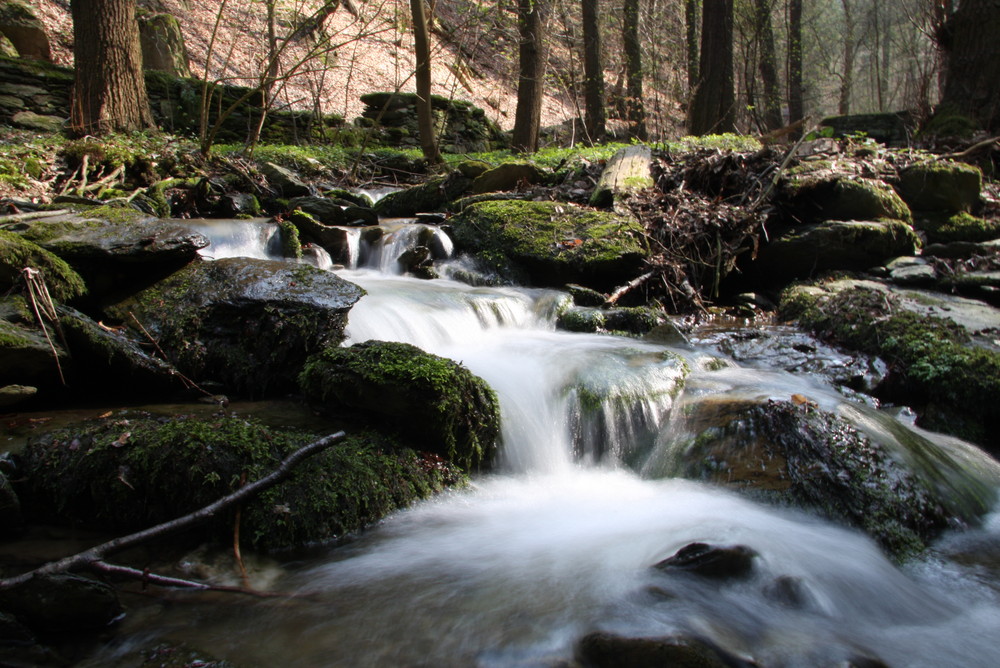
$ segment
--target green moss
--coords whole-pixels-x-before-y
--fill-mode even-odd
[[[924,216],[917,219],[916,227],[926,233],[929,242],[934,243],[967,242],[982,242],[1000,238],[1000,220],[989,220],[976,217],[966,212],[962,212],[952,215]]]
[[[21,273],[24,268],[30,267],[41,272],[42,279],[47,287],[51,296],[58,301],[65,301],[83,295],[86,291],[86,287],[82,279],[66,262],[32,242],[12,232],[0,230],[0,290],[7,291],[21,280]]]
[[[274,470],[283,457],[316,438],[316,434],[268,428],[255,421],[239,417],[157,419],[141,416],[106,420],[96,425],[57,431],[31,443],[22,455],[28,479],[22,498],[28,498],[33,511],[46,519],[106,530],[127,531],[146,527],[197,509]],[[252,548],[271,550],[289,548],[332,539],[357,530],[395,510],[461,479],[445,464],[404,449],[396,450],[392,441],[374,433],[357,433],[297,466],[290,479],[244,505],[240,532]],[[212,519],[198,535],[231,542],[235,508]]]
[[[605,326],[605,317],[603,312],[598,309],[590,308],[572,308],[560,313],[557,319],[557,327],[568,331],[594,333],[604,330]]]
[[[283,253],[285,257],[294,258],[298,259],[302,257],[302,247],[299,235],[298,227],[292,222],[288,220],[283,220],[279,222],[279,226],[282,237]]]
[[[858,287],[827,296],[799,289],[788,290],[782,300],[782,317],[797,319],[801,325],[842,345],[881,357],[901,376],[901,386],[905,387],[910,399],[932,407],[924,423],[929,427],[981,442],[1000,425],[1000,406],[991,401],[983,401],[983,397],[1000,396],[1000,353],[973,345],[966,330],[949,320],[915,313],[899,307],[898,298],[886,292]],[[948,413],[961,419],[947,420]]]
[[[410,344],[370,341],[347,348],[329,347],[307,362],[300,377],[300,383],[306,395],[333,410],[375,414],[402,430],[409,439],[467,469],[475,469],[492,461],[499,432],[499,410],[496,395],[483,381],[453,361],[426,353]]]
[[[900,173],[898,188],[901,195],[913,210],[926,211],[945,211],[951,213],[971,210],[979,201],[982,182],[982,172],[978,167],[939,160],[929,160],[912,165]]]

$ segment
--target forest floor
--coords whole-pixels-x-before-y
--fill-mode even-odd
[[[360,115],[364,105],[358,99],[365,93],[391,90],[414,91],[414,57],[407,3],[397,0],[366,3],[344,3],[324,21],[316,35],[329,39],[328,47],[320,47],[317,37],[307,37],[291,42],[282,60],[284,73],[292,70],[300,60],[312,54],[278,95],[284,105],[344,115],[348,121]],[[433,94],[473,102],[504,129],[512,128],[516,103],[517,48],[512,16],[500,7],[478,12],[454,0],[440,0],[436,3],[432,42]],[[250,84],[260,75],[267,57],[267,29],[263,2],[220,3],[210,0],[139,0],[140,10],[167,12],[179,18],[194,75],[201,78],[209,61],[209,77],[236,84]],[[50,36],[53,58],[59,65],[73,65],[72,22],[68,0],[35,0],[34,5]],[[325,3],[317,0],[294,0],[279,6],[278,31],[291,33]],[[554,125],[578,115],[567,95],[551,89],[544,99],[542,125]],[[554,65],[569,58],[554,41],[552,59]],[[346,10],[348,4],[356,9],[356,15]]]

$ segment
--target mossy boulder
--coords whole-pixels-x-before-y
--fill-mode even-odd
[[[104,206],[88,208],[75,213],[37,219],[7,226],[13,231],[60,257],[83,276],[91,293],[96,295],[117,294],[145,286],[175,271],[197,257],[199,250],[210,245],[207,238],[185,226],[170,221],[148,216],[133,209]]]
[[[881,265],[894,257],[914,255],[920,247],[920,240],[909,225],[898,220],[874,221],[842,221],[833,220],[821,223],[794,227],[762,247],[750,272],[768,283],[783,284],[795,279],[805,278],[826,272],[841,270],[862,270]]]
[[[952,214],[916,215],[914,226],[925,234],[929,243],[940,243],[969,242],[976,243],[1000,238],[1000,220],[979,218],[965,211]]]
[[[514,190],[523,185],[534,185],[542,182],[545,178],[545,173],[532,163],[504,163],[494,168],[487,170],[476,177],[471,186],[470,193],[474,195],[492,192]]]
[[[16,323],[0,319],[0,386],[15,385],[23,385],[41,388],[54,388],[61,383],[60,370],[68,371],[71,363],[66,352],[58,342],[48,340],[42,331],[25,323]]]
[[[107,309],[109,315],[132,329],[140,322],[176,367],[193,381],[214,380],[241,394],[257,397],[286,393],[297,389],[297,376],[307,358],[327,345],[341,342],[349,308],[364,294],[360,287],[309,265],[243,258],[232,258],[208,262],[195,262],[161,282]],[[143,341],[147,334],[137,330],[131,335]]]
[[[51,46],[43,22],[37,17],[30,4],[17,0],[0,0],[0,33],[10,40],[20,57],[51,61]]]
[[[981,304],[978,311],[962,312],[949,302],[936,307],[931,296],[916,291],[897,293],[875,283],[843,281],[816,286],[796,286],[785,291],[782,297],[780,312],[785,319],[798,321],[799,325],[841,346],[879,356],[890,365],[890,378],[879,391],[888,400],[916,407],[920,415],[919,423],[928,428],[956,435],[978,443],[995,453],[999,452],[1000,404],[983,398],[1000,396],[1000,354],[990,347],[974,344],[973,332],[981,328],[987,333],[996,324],[995,311]]]
[[[913,216],[907,205],[891,187],[882,181],[844,175],[813,175],[807,173],[789,178],[783,183],[779,200],[787,216],[799,223],[816,223],[832,220],[849,221],[853,220],[872,221],[888,219],[910,222]]]
[[[921,162],[908,167],[900,172],[897,189],[902,197],[913,211],[937,211],[954,213],[971,211],[979,204],[982,185],[982,173],[979,168],[971,165],[936,160]]]
[[[404,441],[441,456],[469,470],[488,466],[494,456],[499,430],[499,409],[496,395],[485,382],[457,363],[425,352],[410,344],[376,341],[370,341],[345,348],[329,347],[309,360],[301,376],[302,392],[323,409],[343,413],[361,412],[396,428]]]
[[[22,271],[27,267],[40,271],[42,280],[53,298],[59,301],[66,301],[82,295],[87,291],[82,279],[65,261],[19,234],[5,230],[0,230],[0,293],[7,293],[17,284],[22,282]]]
[[[388,194],[376,203],[374,209],[380,217],[397,217],[412,216],[418,213],[440,211],[446,208],[448,204],[466,192],[473,181],[457,170],[445,176],[433,178],[422,184]]]
[[[904,556],[922,550],[928,542],[947,528],[975,523],[991,508],[995,498],[996,469],[985,476],[964,461],[962,453],[950,452],[886,417],[882,430],[863,431],[858,425],[875,421],[869,415],[853,421],[799,397],[798,401],[758,400],[723,397],[691,398],[684,406],[686,435],[673,442],[670,469],[658,472],[721,484],[777,503],[811,508],[834,520],[863,529],[893,554]],[[989,458],[983,453],[980,458],[985,464]]]
[[[648,254],[642,224],[629,216],[586,208],[567,203],[509,200],[480,202],[469,206],[450,220],[457,249],[475,256],[483,266],[507,278],[539,286],[562,286],[568,283],[575,283],[599,290],[611,289],[633,278],[639,273]]]
[[[19,489],[26,513],[35,519],[117,532],[134,531],[190,513],[240,488],[243,480],[254,481],[273,471],[287,455],[319,437],[313,433],[272,428],[242,416],[158,418],[140,415],[116,417],[47,434],[29,442],[21,456],[24,480]],[[396,447],[395,441],[374,433],[357,432],[299,464],[289,479],[242,505],[240,530],[244,545],[263,550],[278,550],[328,541],[360,529],[395,510],[438,491],[460,478],[445,464]],[[192,540],[212,539],[231,544],[235,507],[212,518],[191,536]]]

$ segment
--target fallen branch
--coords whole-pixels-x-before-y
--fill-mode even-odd
[[[938,159],[945,160],[957,160],[961,161],[972,156],[976,153],[987,148],[990,148],[1000,142],[1000,137],[993,137],[979,142],[964,150],[963,151],[941,155]]]
[[[339,431],[304,446],[286,457],[273,472],[202,508],[187,515],[132,534],[114,539],[74,555],[49,563],[23,574],[0,580],[0,590],[22,584],[37,576],[48,575],[86,568],[126,575],[155,584],[171,582],[168,586],[182,586],[217,589],[213,586],[162,576],[153,576],[143,571],[115,566],[104,561],[108,554],[132,547],[146,541],[183,530],[210,519],[220,512],[253,496],[281,482],[289,476],[295,466],[305,459],[320,452],[346,437],[345,432]]]
[[[640,286],[647,281],[655,276],[656,272],[650,271],[634,279],[628,283],[618,288],[605,300],[604,305],[609,306],[613,305],[623,296],[632,290]]]
[[[40,211],[34,211],[8,215],[0,216],[0,225],[4,225],[12,223],[26,221],[41,218],[53,217],[70,213],[72,212],[68,209],[60,209],[62,210]]]

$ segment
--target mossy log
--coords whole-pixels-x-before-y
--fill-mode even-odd
[[[601,175],[590,199],[591,206],[606,207],[611,206],[617,198],[628,193],[652,187],[654,183],[651,172],[652,159],[651,150],[648,146],[634,145],[619,150],[608,163]]]

